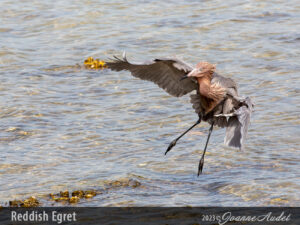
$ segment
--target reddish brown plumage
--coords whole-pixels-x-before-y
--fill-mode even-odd
[[[213,110],[224,98],[226,94],[226,90],[220,85],[217,83],[211,84],[212,76],[214,74],[215,70],[215,65],[211,64],[207,62],[200,62],[196,65],[196,69],[192,71],[189,75],[189,77],[196,77],[199,85],[199,91],[202,97],[201,102],[204,108],[206,114]]]

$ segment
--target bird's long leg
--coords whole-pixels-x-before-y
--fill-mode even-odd
[[[178,137],[171,142],[168,147],[165,153],[165,155],[175,146],[178,140],[191,130],[197,125],[201,123],[201,118],[199,115],[199,118],[195,124],[193,125]]]
[[[211,134],[213,130],[214,123],[213,121],[209,130],[209,132],[206,143],[202,156],[199,162],[198,172],[198,176],[201,175],[199,174],[203,172],[202,171],[204,163],[204,158],[206,151],[207,147]]]

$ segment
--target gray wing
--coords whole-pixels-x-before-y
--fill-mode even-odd
[[[243,149],[245,139],[246,139],[248,128],[250,121],[251,116],[253,109],[253,104],[250,98],[248,97],[247,97],[244,102],[245,104],[234,112],[232,117],[229,118],[225,137],[224,142],[227,146],[236,147]]]
[[[241,100],[244,100],[240,98],[238,92],[238,87],[235,81],[234,80],[230,78],[224,77],[216,73],[215,72],[212,79],[212,83],[217,83],[221,86],[226,89],[227,95],[227,97],[222,105],[222,109],[218,111],[218,110],[214,113],[216,114],[220,113],[225,114],[232,113],[235,107],[236,109],[240,103]],[[219,119],[216,120],[219,121]]]
[[[217,73],[214,73],[212,79],[211,83],[218,83],[223,87],[227,89],[234,89],[236,91],[236,95],[238,95],[238,91],[237,93],[238,88],[236,83],[233,79],[225,77],[222,76]]]
[[[199,92],[198,90],[196,94],[191,94],[190,97],[190,103],[192,103],[192,107],[194,108],[196,114],[201,116],[203,115],[205,111],[202,106],[201,101],[201,97],[202,97]]]
[[[173,96],[179,97],[197,89],[197,83],[190,78],[180,81],[181,78],[192,70],[193,68],[187,64],[180,60],[176,58],[168,58],[156,59],[152,61],[144,63],[138,64],[137,63],[133,64],[128,61],[124,55],[122,60],[114,56],[115,59],[111,61],[106,63],[108,67],[112,70],[117,71],[126,70],[130,71],[132,75],[141,79],[151,81],[153,82],[163,89],[168,93]]]

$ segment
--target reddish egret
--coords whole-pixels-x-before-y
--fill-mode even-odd
[[[175,57],[155,59],[151,61],[143,63],[129,63],[124,52],[123,59],[118,58],[114,55],[114,59],[107,63],[108,68],[115,71],[128,70],[134,76],[144,80],[152,81],[162,88],[168,93],[173,96],[178,97],[182,96],[195,90],[196,93],[190,95],[192,104],[198,116],[197,122],[170,143],[165,153],[166,154],[176,145],[177,141],[202,121],[208,122],[210,127],[204,150],[198,166],[198,176],[202,171],[204,163],[204,158],[208,143],[214,126],[226,127],[226,134],[224,140],[225,145],[242,149],[247,132],[253,107],[250,97],[239,97],[236,83],[230,78],[223,77],[215,72],[215,66],[207,62],[201,62],[197,64],[195,68],[182,61]]]

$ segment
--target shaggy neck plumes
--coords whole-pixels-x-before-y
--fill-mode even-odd
[[[202,96],[205,97],[206,104],[205,112],[207,113],[214,109],[224,98],[226,93],[225,89],[223,88],[218,84],[213,84],[211,83],[212,77],[215,71],[215,66],[207,62],[199,62],[196,67],[201,69],[201,76],[197,78],[199,86],[199,91]]]

